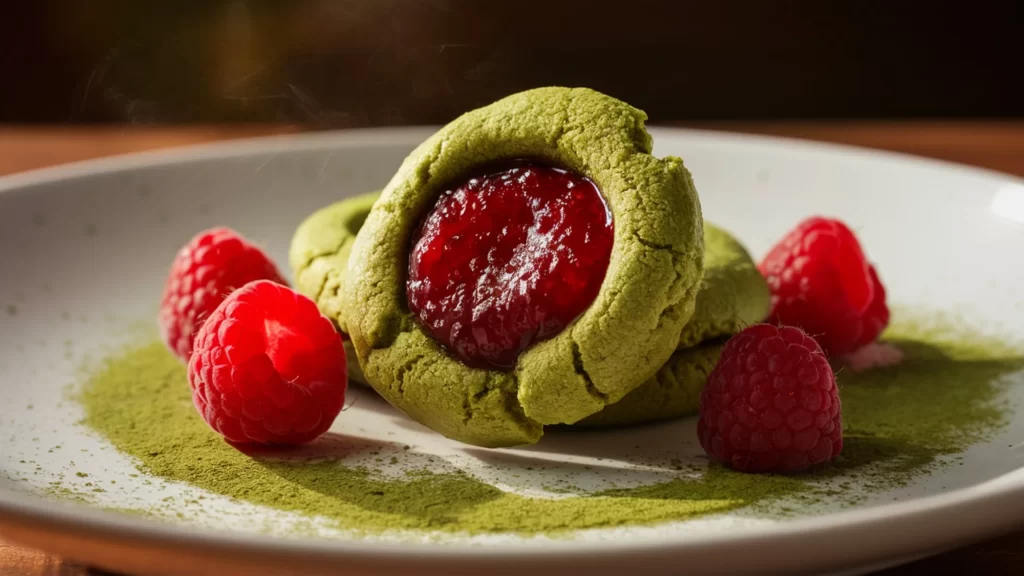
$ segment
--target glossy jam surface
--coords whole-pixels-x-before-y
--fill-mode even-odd
[[[613,224],[610,211],[595,184],[581,175],[534,163],[521,162],[470,179],[444,192],[413,236],[406,295],[411,309],[435,339],[469,366],[505,370],[513,368],[520,353],[534,343],[555,336],[590,305],[598,293],[608,267],[613,239]]]

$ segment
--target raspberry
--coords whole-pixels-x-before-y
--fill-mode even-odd
[[[158,323],[163,340],[173,352],[187,362],[191,354],[194,338],[203,322],[228,294],[251,281],[264,279],[287,285],[271,260],[258,248],[230,228],[218,227],[199,233],[176,255],[166,282],[158,317]]]
[[[745,329],[727,342],[701,396],[698,436],[701,444],[709,457],[744,472],[788,472],[801,470],[830,460],[840,453],[843,445],[840,400],[832,369],[816,341],[798,328],[758,324]]]
[[[799,326],[814,337],[829,356],[847,354],[875,341],[890,321],[885,291],[873,267],[867,261],[858,240],[850,229],[840,221],[814,217],[802,222],[775,245],[759,266],[770,287],[772,307],[770,321],[777,324]]]
[[[330,320],[321,314],[313,301],[280,284],[262,280],[250,283],[232,293],[215,309],[197,334],[194,351],[188,365],[188,379],[192,389],[193,403],[206,422],[229,441],[237,443],[294,444],[311,441],[326,431],[341,410],[347,385],[346,360],[342,340]]]
[[[406,295],[411,309],[433,337],[468,365],[485,368],[511,369],[520,353],[533,343],[554,336],[584,311],[597,295],[609,264],[614,230],[610,212],[595,184],[582,176],[551,167],[519,162],[508,168],[472,178],[443,194],[414,235]]]

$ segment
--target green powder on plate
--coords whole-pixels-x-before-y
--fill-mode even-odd
[[[797,476],[745,475],[717,466],[700,466],[698,471],[681,469],[677,478],[652,485],[590,493],[565,488],[559,498],[527,497],[504,491],[462,472],[440,473],[411,468],[398,477],[344,465],[336,459],[300,462],[265,454],[247,454],[228,445],[204,424],[192,406],[184,368],[159,342],[134,348],[108,360],[93,373],[77,396],[85,410],[85,424],[104,435],[119,450],[137,459],[140,471],[167,480],[182,482],[238,500],[321,519],[340,529],[373,535],[396,530],[459,533],[561,534],[580,529],[677,521],[746,507],[756,513],[773,507],[778,514],[797,506],[856,502],[864,493],[900,487],[943,464],[972,444],[989,438],[1006,424],[1011,408],[1003,403],[1004,377],[1024,368],[1024,354],[995,340],[940,324],[903,323],[890,329],[885,338],[905,350],[906,358],[902,365],[857,374],[837,368],[843,406],[846,446],[835,463]]]

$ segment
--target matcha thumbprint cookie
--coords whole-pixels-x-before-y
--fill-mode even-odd
[[[348,332],[367,381],[383,397],[416,420],[449,437],[481,446],[504,446],[536,442],[547,424],[572,424],[618,401],[654,375],[676,350],[682,330],[692,316],[703,273],[704,245],[700,204],[689,174],[678,158],[654,158],[642,111],[588,89],[544,88],[517,94],[461,116],[412,151],[373,206],[354,242],[341,286],[339,323]]]

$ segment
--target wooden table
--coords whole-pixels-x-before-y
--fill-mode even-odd
[[[705,123],[693,127],[777,135],[845,143],[916,154],[974,165],[1024,176],[1024,121],[1010,122],[882,122],[860,123],[819,122],[797,123]],[[213,127],[159,128],[52,128],[0,127],[0,175],[51,165],[103,156],[210,141],[298,131],[296,126],[219,126]],[[886,571],[890,575],[949,573],[998,574],[1024,573],[1024,529],[1021,532]],[[66,562],[43,553],[0,542],[0,576],[83,576],[104,574]]]

